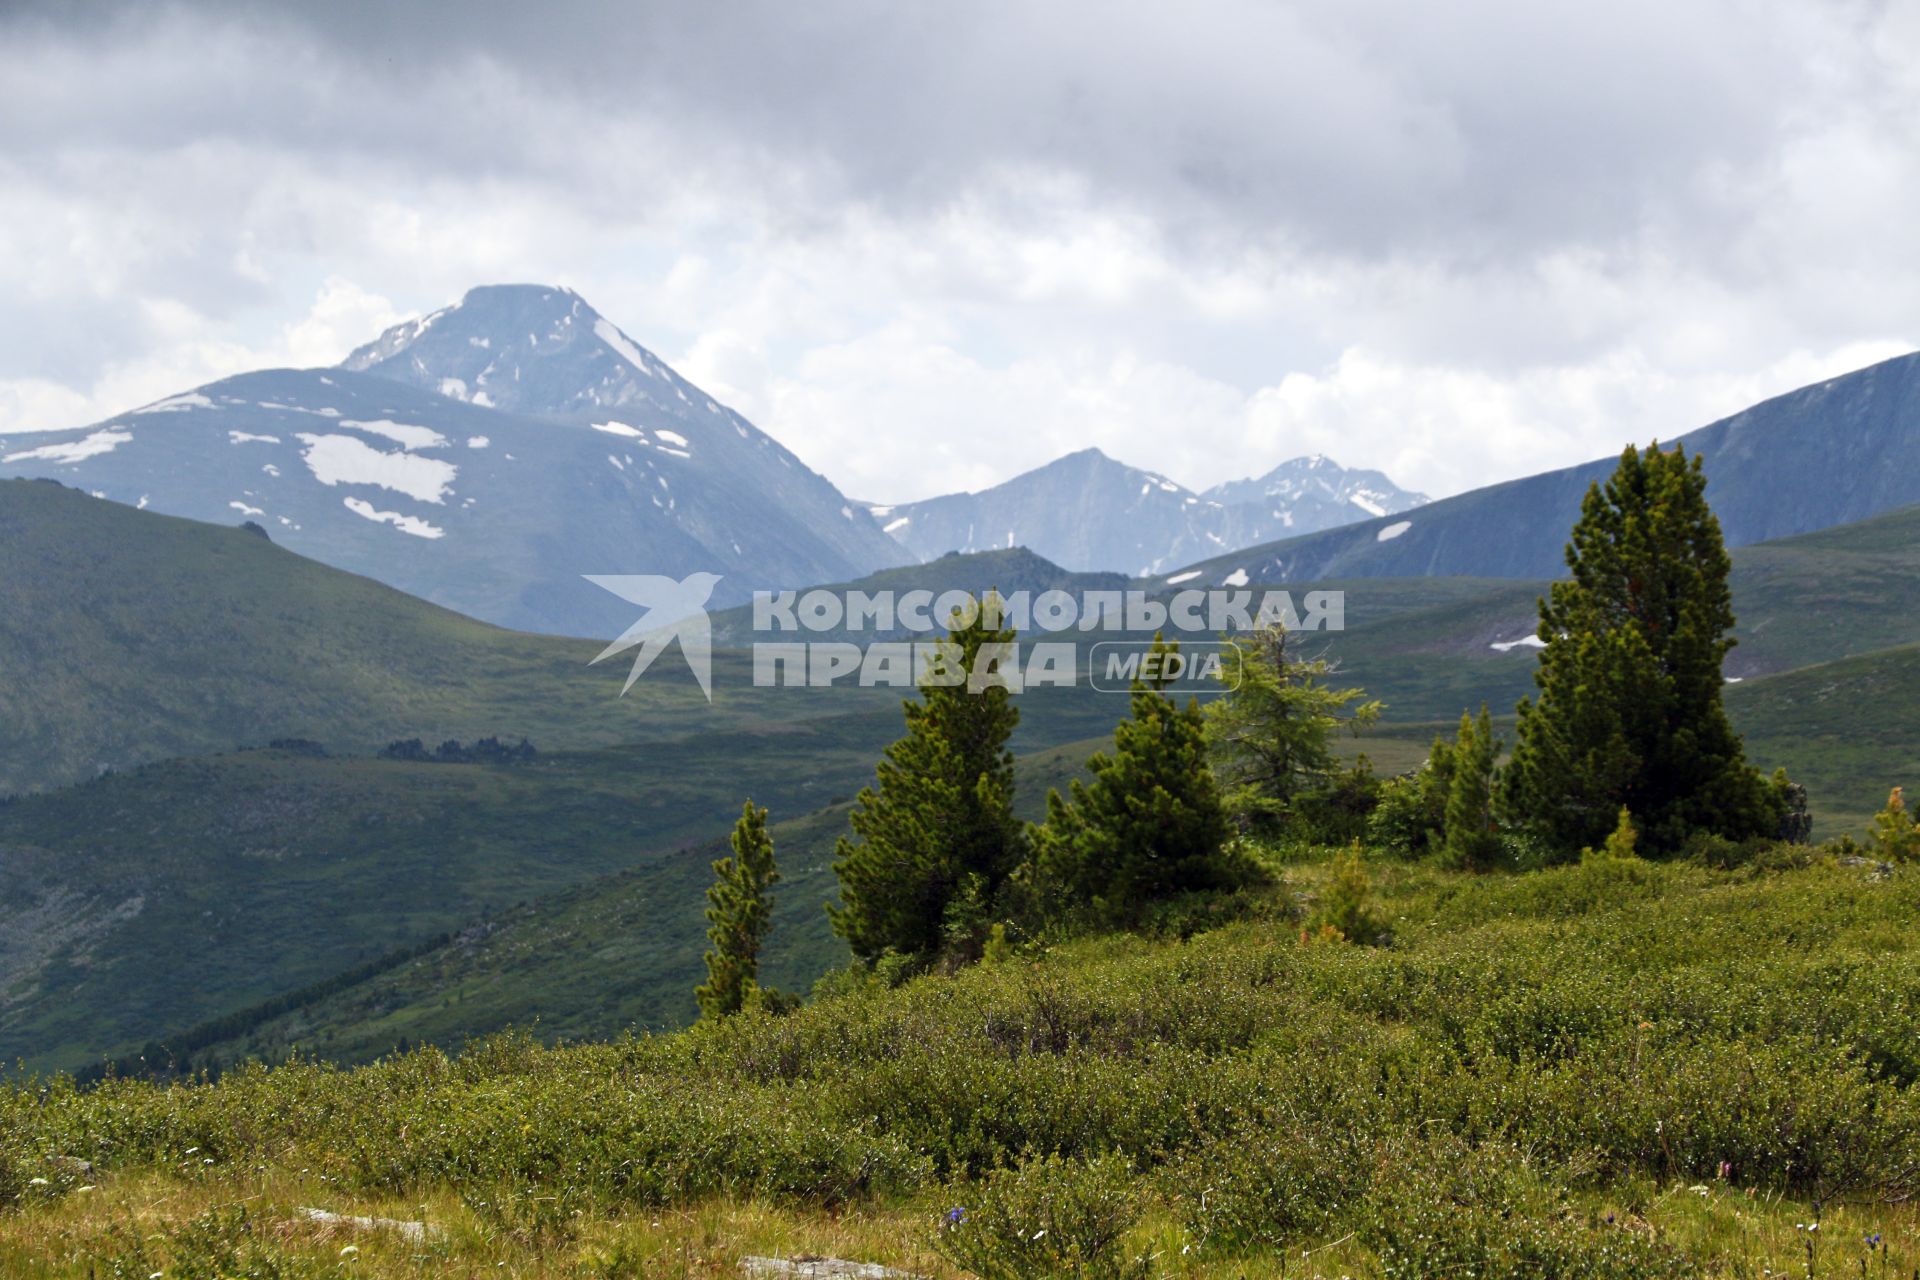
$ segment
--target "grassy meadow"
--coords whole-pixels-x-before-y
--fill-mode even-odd
[[[1390,931],[1382,946],[1309,941],[1336,872],[1325,849],[1257,848],[1274,882],[1230,900],[1170,905],[1149,932],[1048,946],[892,988],[842,977],[789,1017],[752,1014],[679,1033],[552,1049],[510,1034],[455,1057],[427,1048],[350,1070],[310,1062],[237,1070],[210,1084],[24,1082],[2,1093],[0,1268],[15,1276],[722,1276],[745,1255],[831,1253],[932,1275],[1421,1276],[1909,1276],[1920,1263],[1920,960],[1916,871],[1804,850],[1730,870],[1619,859],[1479,877],[1369,856],[1370,912]],[[423,1236],[304,1219],[304,1209],[428,1224]]]

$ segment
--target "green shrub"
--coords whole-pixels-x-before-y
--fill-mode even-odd
[[[1371,845],[1403,858],[1421,857],[1431,852],[1444,826],[1446,787],[1430,760],[1418,772],[1386,779],[1380,785],[1376,804],[1366,823],[1366,839]],[[1436,742],[1436,749],[1448,745]]]
[[[1358,841],[1334,861],[1331,877],[1322,891],[1319,905],[1309,920],[1306,931],[1308,938],[1351,942],[1361,945],[1371,945],[1382,940],[1387,932],[1385,924],[1372,902],[1373,886],[1365,865]]]
[[[1305,1125],[1264,1121],[1218,1135],[1185,1150],[1172,1161],[1162,1179],[1186,1229],[1204,1251],[1229,1255],[1274,1250],[1329,1230],[1341,1209],[1365,1193],[1372,1152],[1363,1151],[1357,1130],[1351,1128],[1328,1131]]]
[[[1083,1163],[1052,1157],[1024,1159],[1012,1168],[998,1170],[978,1182],[957,1184],[949,1190],[956,1203],[940,1219],[932,1243],[941,1257],[985,1280],[1051,1280],[1056,1277],[1083,1277],[1087,1280],[1115,1280],[1152,1275],[1150,1257],[1127,1257],[1123,1238],[1140,1214],[1139,1194],[1126,1161],[1108,1157]]]
[[[1499,1146],[1471,1150],[1444,1141],[1377,1171],[1372,1192],[1356,1214],[1355,1231],[1376,1254],[1385,1280],[1427,1280],[1439,1276],[1471,1276],[1479,1280],[1671,1280],[1697,1271],[1685,1257],[1620,1226],[1588,1220],[1536,1178],[1522,1154]]]
[[[144,1239],[129,1230],[113,1250],[93,1261],[91,1274],[102,1280],[146,1280],[163,1275],[175,1280],[345,1280],[351,1272],[338,1260],[323,1260],[289,1251],[242,1206],[211,1211],[153,1239]]]

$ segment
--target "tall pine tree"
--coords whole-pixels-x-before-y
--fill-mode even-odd
[[[1128,920],[1146,903],[1187,891],[1218,887],[1231,877],[1220,851],[1230,832],[1225,807],[1210,766],[1203,718],[1194,699],[1183,709],[1165,694],[1167,657],[1178,653],[1178,644],[1155,636],[1149,677],[1132,681],[1130,716],[1116,726],[1113,754],[1095,753],[1086,766],[1095,778],[1090,786],[1075,779],[1066,800],[1056,790],[1048,795],[1048,817],[1035,836],[1034,887],[1044,915],[1071,915],[1085,908],[1108,923]]]
[[[1654,446],[1643,453],[1629,446],[1609,480],[1590,487],[1566,552],[1571,578],[1554,584],[1540,607],[1538,699],[1521,702],[1518,740],[1502,796],[1510,814],[1564,851],[1602,843],[1613,828],[1622,805],[1634,815],[1647,848],[1672,852],[1696,831],[1736,838],[1774,834],[1782,816],[1781,797],[1747,762],[1722,705],[1722,661],[1734,644],[1728,558],[1718,522],[1707,504],[1701,459]]]
[[[1012,812],[1014,773],[1009,741],[1019,718],[1007,688],[987,679],[990,668],[1006,658],[1016,640],[997,597],[990,594],[970,618],[957,617],[948,637],[947,664],[920,672],[919,699],[905,701],[906,735],[889,747],[877,769],[877,786],[861,790],[850,820],[854,838],[842,837],[835,848],[841,903],[829,908],[834,928],[858,958],[871,960],[892,951],[925,962],[947,951],[970,953],[981,945],[1010,875],[1026,859],[1026,832]],[[944,682],[956,670],[961,682]]]
[[[780,877],[775,863],[773,842],[766,828],[767,811],[748,800],[731,836],[732,855],[713,862],[715,881],[708,891],[708,937],[712,945],[705,955],[709,981],[695,990],[703,1018],[716,1019],[737,1013],[746,1004],[757,980],[759,952],[771,922],[770,890]]]

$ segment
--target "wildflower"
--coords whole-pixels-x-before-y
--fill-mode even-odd
[[[955,1207],[950,1210],[946,1216],[947,1224],[955,1226],[962,1224],[967,1216],[964,1207]]]
[[[1721,1160],[1718,1165],[1718,1176],[1720,1180],[1725,1181],[1730,1180],[1733,1169],[1731,1162],[1726,1160]]]

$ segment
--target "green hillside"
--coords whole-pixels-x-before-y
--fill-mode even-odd
[[[1725,701],[1736,725],[1746,736],[1748,758],[1767,767],[1783,766],[1810,789],[1816,818],[1816,834],[1866,833],[1873,814],[1885,805],[1891,786],[1904,785],[1910,794],[1920,790],[1920,728],[1916,728],[1914,708],[1920,707],[1920,644],[1907,646],[1803,668],[1732,687]]]
[[[0,482],[0,795],[91,777],[103,770],[297,737],[363,755],[396,738],[530,737],[543,749],[576,748],[728,730],[857,709],[862,693],[847,690],[831,704],[804,691],[754,689],[745,655],[717,653],[713,704],[709,707],[682,662],[664,661],[621,699],[622,663],[587,666],[602,645],[503,631],[287,552],[256,534],[136,511],[45,481]]]
[[[1727,661],[1728,676],[1746,680],[1920,641],[1920,611],[1896,607],[1920,578],[1920,505],[1863,522],[1731,551],[1738,645]],[[1545,582],[1488,583],[1483,580],[1431,580],[1474,589],[1426,603],[1415,580],[1365,579],[1335,584],[1347,591],[1348,631],[1307,640],[1339,660],[1345,677],[1386,699],[1392,719],[1444,718],[1485,701],[1499,713],[1533,692],[1534,649],[1522,644],[1501,651],[1492,646],[1533,635]]]
[[[680,929],[661,936],[696,945],[708,855],[684,855],[688,880],[673,859],[724,832],[747,794],[781,814],[799,816],[850,797],[871,779],[874,760],[901,727],[897,692],[884,700],[822,700],[825,708],[868,701],[872,709],[732,730],[714,729],[584,753],[545,753],[527,765],[441,764],[257,750],[164,762],[0,806],[0,1057],[73,1067],[119,1054],[156,1036],[313,982],[490,913],[604,874],[632,868]],[[1024,697],[1019,749],[1031,752],[1105,731],[1125,700],[1078,690],[1045,690]],[[668,978],[638,975],[648,990],[679,992],[678,969]],[[645,1013],[644,1022],[678,1020],[675,1014]]]
[[[297,1047],[343,1064],[368,1061],[401,1045],[432,1043],[454,1049],[471,1039],[515,1025],[548,1040],[606,1039],[628,1029],[680,1027],[696,1016],[692,987],[704,978],[704,895],[724,842],[716,840],[469,923],[443,944],[272,1017],[263,1010],[237,1010],[232,1030],[214,1040],[209,1027],[181,1040],[180,1057],[196,1066],[218,1066],[251,1057],[277,1061]],[[846,963],[846,949],[832,934],[822,905],[838,895],[830,865],[835,841],[847,831],[848,802],[771,825],[782,875],[762,980],[778,988],[804,992],[828,969]],[[1047,789],[1064,788],[1102,741],[1077,742],[1019,758],[1019,811],[1030,820],[1043,816]],[[177,1038],[161,1036],[161,1047],[174,1052]]]

